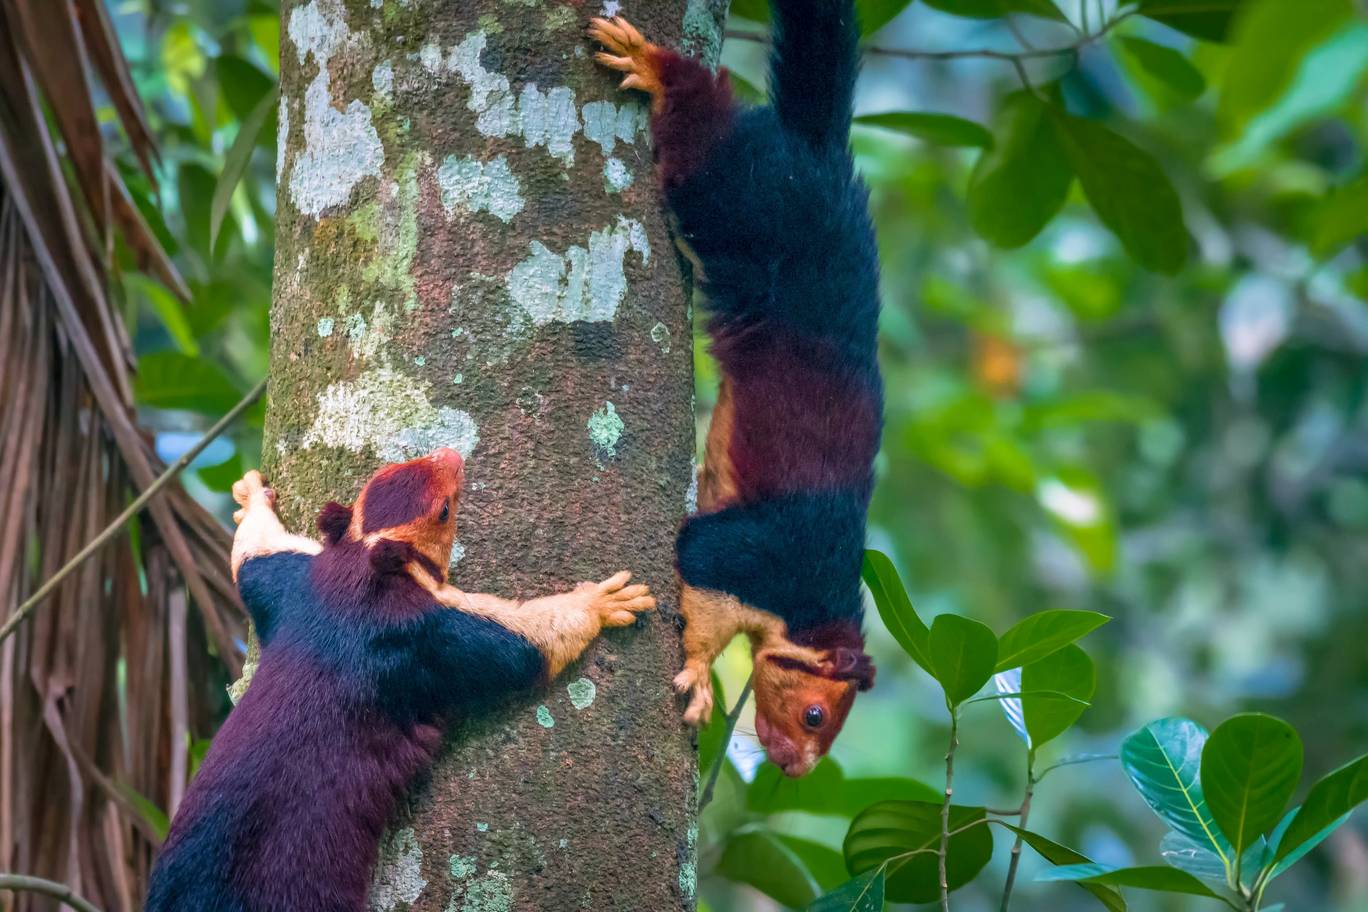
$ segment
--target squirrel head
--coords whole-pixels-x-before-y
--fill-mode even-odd
[[[351,508],[332,501],[323,507],[318,517],[318,526],[329,546],[345,542],[363,542],[368,548],[373,569],[379,574],[404,573],[409,563],[417,562],[439,582],[444,582],[456,533],[456,515],[459,497],[464,481],[463,458],[453,449],[443,448],[418,459],[382,467],[367,482]]]
[[[867,690],[873,685],[874,669],[871,660],[864,652],[857,633],[855,642],[818,650],[798,646],[759,650],[755,656],[754,685],[756,700],[755,730],[768,756],[787,776],[796,777],[808,773],[828,751],[848,716],[857,692]]]

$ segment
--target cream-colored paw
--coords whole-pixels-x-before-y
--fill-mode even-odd
[[[690,661],[673,681],[675,691],[680,694],[690,693],[690,698],[683,715],[684,721],[693,727],[701,727],[707,723],[711,716],[714,702],[710,671],[706,665]]]
[[[622,571],[609,578],[597,583],[580,583],[574,590],[588,597],[588,608],[599,620],[603,627],[619,627],[631,625],[635,620],[638,613],[654,610],[657,601],[650,595],[648,585],[627,585],[632,575],[627,571]]]
[[[237,510],[233,516],[234,522],[240,524],[249,509],[263,506],[274,511],[275,503],[275,491],[267,486],[260,472],[254,469],[247,472],[243,477],[233,484],[232,496],[241,509]]]

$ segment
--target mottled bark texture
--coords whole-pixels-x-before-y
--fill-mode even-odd
[[[614,75],[596,70],[582,29],[599,7],[576,0],[295,0],[283,4],[278,221],[266,462],[287,526],[306,531],[326,499],[350,500],[376,465],[452,445],[468,457],[453,578],[461,587],[525,598],[629,567],[661,596],[661,611],[634,629],[610,632],[546,691],[499,708],[457,732],[381,850],[372,907],[459,912],[688,909],[694,907],[695,755],[668,684],[680,658],[672,543],[692,478],[691,349],[686,290],[653,180],[645,107],[615,91]],[[653,0],[622,8],[653,36],[715,58],[725,0]]]

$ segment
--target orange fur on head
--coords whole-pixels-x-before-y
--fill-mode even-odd
[[[373,545],[382,540],[410,545],[439,575],[438,582],[444,580],[457,530],[456,513],[464,478],[463,459],[455,450],[443,448],[415,460],[386,466],[375,473],[366,484],[351,511],[344,538]],[[339,526],[346,509],[330,504],[320,517],[320,525]]]
[[[794,777],[807,774],[830,748],[852,707],[857,689],[856,681],[832,678],[811,668],[805,662],[788,657],[781,651],[762,649],[755,652],[754,685],[756,700],[756,733],[768,756],[786,775]]]

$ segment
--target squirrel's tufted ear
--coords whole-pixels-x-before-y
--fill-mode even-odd
[[[324,536],[328,544],[337,544],[345,535],[351,523],[353,515],[353,509],[335,502],[329,502],[322,509],[317,518],[317,527]]]
[[[420,559],[421,555],[411,543],[382,538],[375,542],[369,553],[371,566],[377,574],[382,576],[405,573],[407,564],[412,561]]]
[[[854,681],[859,691],[867,691],[874,685],[875,669],[871,659],[863,651],[846,647],[837,647],[831,651],[829,661],[831,668],[830,677]]]

